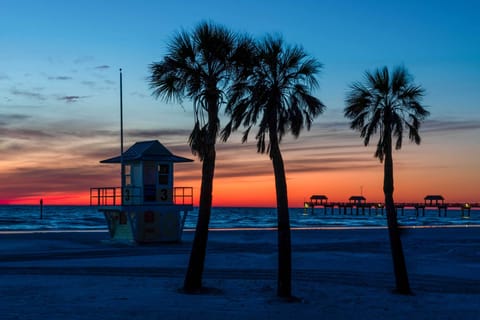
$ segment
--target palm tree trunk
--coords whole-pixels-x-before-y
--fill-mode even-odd
[[[393,198],[394,186],[393,169],[392,146],[391,132],[386,132],[385,137],[386,141],[384,169],[384,186],[385,202],[390,243],[396,283],[396,289],[399,294],[409,294],[411,293],[403,250],[397,220],[397,216]]]
[[[208,145],[208,149],[205,155],[202,166],[202,179],[200,195],[198,219],[187,271],[184,281],[184,290],[187,292],[194,292],[200,290],[202,287],[202,277],[204,266],[208,237],[208,230],[211,213],[212,200],[213,182],[216,156],[215,145]]]
[[[291,244],[290,223],[288,205],[288,200],[286,179],[284,165],[276,133],[270,132],[270,139],[271,149],[270,153],[273,165],[275,180],[277,207],[278,231],[277,230],[278,240],[278,272],[277,295],[280,297],[287,298],[291,297]]]

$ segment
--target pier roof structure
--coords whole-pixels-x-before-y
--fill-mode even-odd
[[[325,195],[313,195],[309,198],[312,200],[328,200],[328,197]]]
[[[423,199],[428,200],[444,200],[444,197],[441,195],[428,195]]]
[[[359,203],[366,202],[366,198],[363,196],[351,196],[349,199],[349,201],[355,203]]]
[[[440,201],[442,205],[443,203],[444,205],[444,200],[445,200],[443,196],[439,195],[428,195],[424,197],[425,203],[426,205],[428,201],[429,206],[430,205],[433,205],[433,202],[435,202],[435,205],[438,205]]]
[[[328,197],[325,195],[312,195],[310,198],[310,204],[317,205],[322,205],[327,203],[328,201]]]

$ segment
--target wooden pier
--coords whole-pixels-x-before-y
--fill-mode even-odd
[[[324,215],[327,215],[329,210],[333,216],[336,208],[338,209],[339,214],[348,215],[346,214],[365,215],[367,211],[369,216],[372,214],[372,210],[375,215],[384,215],[385,204],[381,203],[367,202],[365,197],[361,196],[351,196],[348,202],[329,202],[327,196],[323,195],[312,195],[309,201],[304,201],[304,207],[305,213],[309,208],[313,215],[315,207],[323,208]],[[444,199],[441,195],[427,195],[424,199],[424,203],[395,203],[395,207],[398,213],[403,216],[405,208],[415,209],[417,218],[420,214],[425,217],[425,209],[432,208],[438,209],[438,216],[447,216],[448,209],[460,209],[462,217],[470,217],[470,210],[476,208],[480,209],[480,203],[446,203]]]

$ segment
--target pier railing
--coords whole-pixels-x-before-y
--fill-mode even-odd
[[[304,210],[310,209],[313,211],[316,206],[324,209],[324,213],[327,214],[327,210],[330,209],[333,215],[334,208],[338,208],[339,212],[345,214],[349,211],[353,215],[354,208],[357,215],[360,213],[365,214],[366,209],[370,215],[373,208],[376,214],[380,211],[382,215],[385,207],[383,203],[361,202],[347,202],[308,201],[304,202]],[[418,216],[420,212],[425,216],[425,209],[430,208],[437,208],[439,217],[443,211],[445,217],[447,214],[447,209],[460,209],[463,217],[465,215],[470,216],[470,209],[480,209],[480,203],[440,203],[436,204],[426,203],[395,203],[395,209],[403,215],[405,208],[411,208],[416,210],[416,215]]]

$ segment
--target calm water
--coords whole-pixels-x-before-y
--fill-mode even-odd
[[[43,210],[43,219],[40,219],[40,210],[38,206],[0,206],[0,230],[53,230],[76,229],[106,229],[106,224],[102,213],[94,207],[84,206],[45,206]],[[309,211],[305,212],[304,209],[290,208],[291,227],[313,227],[344,226],[348,227],[367,226],[386,226],[386,220],[385,215],[375,215],[373,210],[371,215],[361,213],[357,216],[354,210],[353,215],[340,214],[336,209],[333,216],[330,210],[326,216],[322,208],[317,208],[313,214]],[[276,226],[276,209],[272,208],[212,208],[210,228],[230,228],[247,227],[267,228]],[[480,225],[480,210],[472,210],[469,218],[461,218],[461,210],[448,210],[447,217],[438,217],[438,209],[425,210],[425,216],[416,217],[414,210],[406,210],[403,216],[399,215],[399,221],[401,225],[419,226],[430,225]],[[198,210],[196,207],[187,217],[185,228],[194,228],[196,223]]]

